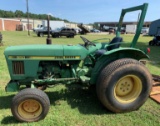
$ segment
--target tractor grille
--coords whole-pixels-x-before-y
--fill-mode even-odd
[[[12,62],[13,74],[19,74],[17,75],[21,74],[24,74],[24,65],[23,61],[14,61]]]

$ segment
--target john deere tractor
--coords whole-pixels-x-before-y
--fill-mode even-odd
[[[38,121],[44,118],[47,114],[49,110],[50,103],[49,99],[47,95],[43,90],[53,85],[60,83],[66,84],[79,83],[83,85],[96,85],[96,89],[98,97],[101,103],[109,110],[116,113],[127,112],[136,110],[142,106],[147,99],[149,95],[151,88],[152,78],[148,69],[139,61],[142,59],[149,58],[145,51],[134,48],[136,44],[139,37],[146,13],[148,5],[146,2],[145,4],[127,9],[123,9],[120,17],[119,24],[115,37],[110,42],[106,43],[93,42],[81,36],[84,44],[72,45],[32,45],[12,46],[5,49],[4,55],[5,55],[11,80],[9,82],[6,87],[7,92],[15,91],[19,91],[22,87],[26,87],[13,97],[11,104],[11,111],[14,117],[18,120],[24,122],[29,122]],[[123,40],[120,36],[121,27],[123,20],[124,15],[128,12],[136,11],[141,9],[141,14],[136,33],[131,43],[130,47],[120,47]]]

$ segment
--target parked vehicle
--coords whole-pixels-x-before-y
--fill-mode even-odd
[[[102,32],[101,31],[97,29],[92,29],[91,32],[98,33]]]
[[[52,37],[56,38],[57,37],[66,36],[68,38],[75,38],[73,37],[77,34],[76,33],[75,29],[71,28],[64,28],[60,29],[51,33]]]
[[[121,34],[125,34],[126,32],[126,30],[125,29],[121,29]]]
[[[113,28],[109,28],[109,32],[108,30],[109,34],[115,34],[115,29]]]
[[[85,34],[90,33],[90,29],[83,24],[81,23],[77,25],[80,29],[81,29],[80,34]]]
[[[150,42],[149,40],[149,46],[160,46],[160,30],[157,30],[157,31],[154,37]]]
[[[36,33],[38,37],[43,37],[43,36],[48,34],[48,27],[42,27],[39,29],[35,30],[35,34]],[[53,32],[51,28],[50,29],[50,34]]]
[[[22,88],[24,89],[14,96],[11,102],[11,111],[13,115],[17,120],[25,122],[29,122],[38,121],[45,118],[49,110],[50,102],[47,94],[42,91],[47,88],[59,83],[67,84],[78,83],[82,85],[88,86],[95,85],[98,97],[101,102],[106,108],[115,113],[126,112],[137,110],[144,104],[148,97],[150,93],[152,85],[152,78],[150,73],[146,67],[139,61],[145,58],[149,58],[145,51],[135,48],[135,46],[139,37],[143,22],[145,17],[148,4],[146,3],[140,6],[124,9],[123,9],[121,14],[120,21],[115,37],[108,43],[101,43],[97,41],[93,42],[81,36],[82,41],[83,40],[84,44],[72,45],[35,45],[37,46],[30,45],[12,46],[5,49],[4,53],[8,67],[9,72],[11,80],[8,83],[6,87],[6,91],[18,91]],[[119,48],[123,40],[120,36],[121,29],[121,25],[123,21],[124,14],[132,11],[142,10],[141,15],[138,26],[139,26],[130,47],[123,47]]]
[[[33,28],[33,32],[35,32],[40,29],[44,29],[42,28],[45,26],[38,24],[36,28]]]
[[[76,34],[79,34],[81,30],[82,29],[76,28],[73,29],[76,31]]]
[[[160,35],[156,35],[158,36],[154,36],[154,38],[150,41],[149,42],[149,46],[160,46]]]
[[[131,33],[131,34],[135,34],[136,33],[137,25],[126,25],[126,34]]]
[[[49,23],[50,21],[50,26],[53,31],[55,31],[57,29],[61,28],[66,27],[65,22],[63,21],[54,21],[50,20]],[[43,26],[46,27],[47,27],[47,20],[43,20],[42,23]]]
[[[109,26],[105,26],[104,24],[103,29],[103,30],[108,32],[109,30]]]
[[[149,28],[145,27],[143,27],[141,31],[141,34],[148,34],[149,30]]]

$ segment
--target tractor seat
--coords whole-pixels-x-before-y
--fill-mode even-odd
[[[110,41],[106,49],[101,49],[96,51],[96,55],[99,56],[103,55],[106,51],[109,51],[114,49],[119,48],[120,45],[123,40],[123,38],[121,37],[115,37],[111,40],[113,41]]]

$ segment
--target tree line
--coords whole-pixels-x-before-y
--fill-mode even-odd
[[[0,17],[3,18],[27,18],[27,12],[25,14],[24,12],[20,10],[16,10],[15,12],[11,11],[0,10]],[[47,18],[47,14],[38,14],[28,13],[29,14],[29,18],[33,19],[37,19],[46,20]],[[69,21],[65,19],[61,19],[56,17],[50,16],[50,20],[55,20],[69,22]]]

